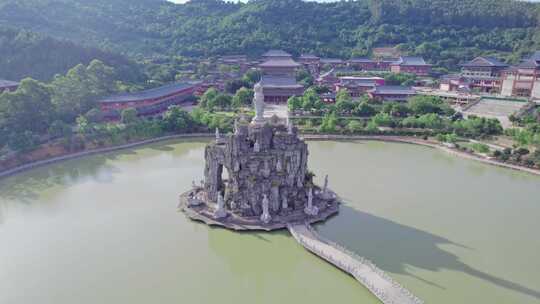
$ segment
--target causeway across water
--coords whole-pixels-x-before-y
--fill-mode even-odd
[[[382,303],[389,304],[417,304],[424,302],[416,297],[368,260],[358,256],[335,243],[324,239],[314,231],[310,225],[305,223],[296,223],[294,224],[288,224],[288,229],[294,238],[306,249],[351,275],[356,279],[378,298]]]

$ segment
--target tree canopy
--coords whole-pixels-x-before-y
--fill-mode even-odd
[[[375,0],[342,1],[330,3],[307,2],[299,0],[256,0],[245,3],[235,3],[216,0],[193,0],[183,4],[175,4],[165,1],[141,0],[95,0],[90,2],[81,0],[0,0],[0,25],[40,32],[58,39],[66,39],[82,45],[128,54],[135,58],[142,56],[169,56],[208,57],[225,54],[245,53],[251,56],[259,55],[270,48],[280,48],[295,54],[310,52],[323,56],[347,57],[368,55],[374,47],[395,45],[410,54],[423,56],[431,63],[448,69],[477,55],[496,55],[513,63],[518,62],[520,57],[540,47],[540,4],[513,0],[411,0],[407,1]],[[108,55],[79,49],[82,54],[92,53],[109,64]],[[54,51],[60,48],[44,51],[50,58]],[[53,43],[45,41],[35,45],[47,45]],[[20,55],[29,58],[25,51]],[[9,41],[18,40],[10,36]]]

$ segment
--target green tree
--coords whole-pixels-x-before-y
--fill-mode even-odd
[[[241,107],[250,105],[252,102],[254,94],[253,90],[243,87],[239,89],[238,89],[233,97],[232,102],[232,107],[235,108],[239,108]]]
[[[330,112],[332,113],[327,113],[323,118],[322,122],[319,129],[321,133],[322,132],[331,133],[336,131],[337,123],[338,120],[336,115],[335,112]]]
[[[319,96],[315,90],[316,89],[310,88],[305,91],[303,96],[302,99],[303,100],[302,104],[302,108],[307,111],[311,111],[312,110],[320,107],[321,103],[320,97]]]
[[[208,109],[208,103],[213,101],[219,94],[219,92],[213,87],[208,88],[205,92],[201,97],[199,101],[199,105],[200,107]]]
[[[80,64],[69,70],[65,76],[57,75],[52,82],[51,86],[53,94],[51,99],[63,121],[70,122],[74,121],[77,116],[83,114],[96,107],[98,99],[116,92],[115,72],[113,68],[107,66],[102,62],[98,60],[94,60],[87,66]]]
[[[164,130],[171,132],[184,132],[191,131],[194,125],[194,122],[188,112],[184,110],[178,106],[172,106],[163,114],[162,125]]]
[[[395,123],[391,116],[389,114],[385,113],[378,113],[372,118],[372,122],[376,125],[380,127],[382,126],[387,127],[393,127]]]
[[[364,101],[359,103],[353,113],[354,115],[362,117],[368,117],[372,116],[376,114],[376,109],[367,102]]]
[[[138,117],[138,113],[136,109],[134,108],[125,108],[127,109],[123,109],[121,113],[121,122],[124,124],[129,125],[137,123],[139,121]]]
[[[299,110],[303,108],[303,99],[300,97],[296,96],[292,96],[288,99],[287,103],[289,111],[294,111]]]
[[[363,128],[362,123],[361,123],[357,120],[352,120],[347,124],[347,128],[351,133],[355,133],[361,131]]]
[[[5,130],[6,134],[13,133],[21,134],[26,131],[29,131],[36,134],[42,134],[46,132],[54,116],[54,109],[50,99],[50,89],[45,85],[35,80],[27,78],[22,81],[19,87],[15,92],[11,92],[0,94],[0,127]]]
[[[72,136],[73,132],[71,126],[60,120],[55,120],[50,126],[48,130],[49,135],[53,138],[62,138],[60,137],[68,138]]]

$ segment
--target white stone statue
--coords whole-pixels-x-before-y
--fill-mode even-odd
[[[227,213],[225,209],[225,204],[223,196],[220,192],[218,195],[217,201],[217,205],[216,209],[214,213],[214,217],[218,219],[223,218],[227,216]]]
[[[256,140],[254,144],[254,152],[256,153],[260,152],[260,145],[258,140]]]
[[[264,118],[264,106],[265,108],[263,89],[262,85],[259,82],[254,85],[254,95],[253,104],[255,111],[256,114],[252,121],[252,123],[262,123],[265,121]]]
[[[288,116],[287,117],[287,126],[288,134],[291,135],[293,134],[293,124],[291,120],[290,120]]]
[[[238,135],[239,133],[238,124],[238,120],[235,120],[234,123],[234,134]]]
[[[220,133],[219,128],[216,127],[215,132],[215,139],[217,144],[219,144],[221,140],[221,136]]]
[[[282,209],[284,210],[288,209],[288,200],[286,195],[285,194],[282,198]]]
[[[317,207],[313,205],[313,190],[311,186],[308,191],[308,201],[306,206],[304,210],[304,212],[308,215],[314,216],[318,215],[319,210],[318,209]]]
[[[278,158],[276,165],[276,170],[279,172],[281,172],[283,168],[281,160],[281,158]]]
[[[268,224],[271,220],[271,216],[269,212],[269,202],[268,198],[266,194],[263,195],[262,206],[263,212],[261,215],[260,219],[263,223]]]
[[[328,192],[328,175],[325,175],[323,190],[323,194],[326,195]]]

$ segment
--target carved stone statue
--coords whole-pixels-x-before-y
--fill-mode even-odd
[[[252,121],[252,123],[262,123],[265,121],[264,118],[264,106],[265,108],[264,99],[263,88],[260,82],[254,85],[254,95],[253,104],[255,111],[256,114]]]
[[[221,135],[218,127],[217,129],[216,127],[215,132],[215,136],[216,144],[220,144],[221,142]]]
[[[214,213],[214,217],[218,219],[223,218],[227,216],[227,213],[225,209],[225,204],[224,199],[222,194],[220,193],[218,196],[216,209]]]
[[[307,204],[304,210],[304,212],[308,215],[314,216],[318,215],[318,211],[319,211],[317,207],[313,205],[313,189],[311,186],[308,191],[308,199]]]
[[[325,175],[323,190],[323,194],[326,195],[328,192],[328,175]]]
[[[271,216],[269,212],[269,202],[268,198],[266,194],[263,195],[262,206],[263,211],[260,218],[260,219],[263,223],[268,224],[271,220]]]
[[[293,125],[292,120],[291,122],[288,116],[287,117],[287,126],[288,134],[291,135],[293,134]]]
[[[256,140],[254,144],[254,152],[256,153],[260,152],[260,145],[258,140]]]

